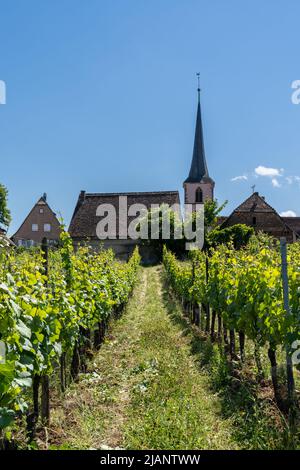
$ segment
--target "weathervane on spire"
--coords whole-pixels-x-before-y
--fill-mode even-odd
[[[251,186],[252,192],[254,195],[256,185],[254,184],[255,185]]]
[[[198,93],[198,100],[200,100],[200,90],[201,92],[200,85],[200,74],[199,72],[195,75],[197,75],[198,85],[197,91]]]

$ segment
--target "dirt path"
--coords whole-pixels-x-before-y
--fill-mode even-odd
[[[51,448],[79,448],[184,449],[216,449],[237,448],[231,437],[231,423],[221,418],[219,398],[210,392],[207,374],[199,370],[195,358],[191,353],[191,339],[176,320],[176,314],[180,319],[179,307],[169,303],[168,296],[163,287],[161,267],[141,268],[139,280],[132,297],[122,318],[112,323],[111,331],[101,349],[90,366],[91,373],[82,376],[80,381],[69,389],[63,403],[54,410],[49,441]]]

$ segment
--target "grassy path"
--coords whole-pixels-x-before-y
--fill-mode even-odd
[[[232,449],[238,447],[231,437],[232,427],[231,422],[221,417],[221,405],[217,396],[213,394],[209,386],[208,374],[200,370],[195,358],[191,353],[192,338],[189,333],[181,328],[179,319],[181,314],[176,306],[170,304],[162,285],[161,267],[141,268],[140,279],[134,293],[122,318],[113,322],[110,334],[91,365],[91,372],[83,376],[79,383],[72,386],[68,391],[64,401],[56,406],[52,421],[52,427],[49,431],[49,443],[51,448],[82,448],[185,449]]]

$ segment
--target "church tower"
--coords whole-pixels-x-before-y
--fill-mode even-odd
[[[183,185],[185,196],[185,203],[192,204],[199,203],[197,204],[203,203],[207,200],[213,200],[213,195],[215,183],[209,175],[205,155],[203,133],[201,114],[200,97],[200,89],[198,84],[198,97],[197,112],[195,134],[192,160],[188,178],[184,181]]]

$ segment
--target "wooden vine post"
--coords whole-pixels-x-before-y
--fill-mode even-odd
[[[193,299],[192,304],[192,321],[198,326],[200,326],[200,305],[197,301],[196,303]],[[192,272],[192,279],[193,287],[196,281],[196,268],[199,267],[197,262],[193,259]]]
[[[191,300],[191,319],[192,323],[196,323],[196,308],[194,300]],[[192,286],[194,286],[195,280],[195,261],[193,258],[192,263]]]
[[[41,417],[42,421],[45,425],[49,425],[50,415],[50,403],[49,380],[49,375],[43,375],[41,379],[41,385],[42,389],[41,394]],[[47,278],[45,282],[46,287],[48,283],[48,246],[47,239],[44,237],[42,241],[42,254],[44,266],[44,273]]]
[[[210,307],[209,303],[207,303],[206,308],[206,324],[205,329],[206,333],[209,333],[210,329]],[[205,259],[206,273],[206,284],[208,284],[209,278],[209,263],[208,256],[207,254]]]
[[[283,287],[283,291],[284,307],[287,317],[291,316],[290,315],[289,296],[288,273],[287,252],[287,242],[285,237],[280,238],[281,261],[282,283]],[[288,402],[289,408],[294,402],[294,390],[295,388],[293,372],[293,366],[292,359],[289,346],[287,344],[286,351],[286,366],[287,380],[288,398]]]

